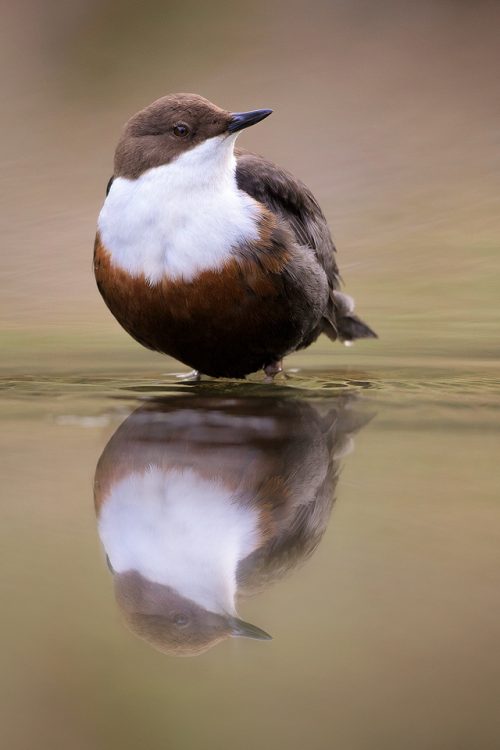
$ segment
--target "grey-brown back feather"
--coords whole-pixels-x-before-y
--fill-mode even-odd
[[[300,245],[311,248],[314,252],[318,261],[326,273],[330,287],[335,290],[339,287],[340,277],[335,258],[335,247],[325,218],[318,203],[309,189],[299,180],[287,171],[258,155],[238,149],[236,153],[237,158],[236,179],[239,187],[282,218],[292,231]]]
[[[287,171],[258,155],[242,150],[236,150],[237,163],[236,174],[238,186],[281,218],[291,230],[299,245],[312,250],[318,262],[325,272],[330,292],[328,303],[323,315],[321,330],[333,340],[350,341],[359,338],[369,338],[376,337],[375,332],[353,313],[353,308],[347,309],[343,300],[350,299],[338,291],[341,283],[341,279],[335,256],[336,250],[324,215],[312,192],[299,180]],[[311,342],[305,341],[304,346]]]

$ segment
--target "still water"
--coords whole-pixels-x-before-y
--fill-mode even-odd
[[[472,372],[465,369],[298,370],[273,384],[217,382],[185,383],[159,373],[84,378],[68,375],[3,379],[4,399],[1,439],[3,502],[1,506],[4,667],[2,671],[3,747],[140,748],[497,748],[499,740],[498,688],[500,676],[500,509],[498,494],[499,379],[495,367]]]

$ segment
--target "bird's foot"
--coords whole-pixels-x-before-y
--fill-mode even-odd
[[[201,379],[201,374],[198,370],[193,370],[188,373],[182,373],[176,374],[176,378],[183,381],[190,382],[199,382]]]
[[[283,372],[282,360],[278,360],[280,361],[275,361],[264,367],[264,371],[266,376],[266,382],[273,382],[275,376],[278,374]]]

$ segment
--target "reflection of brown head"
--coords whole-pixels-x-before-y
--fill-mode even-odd
[[[130,572],[114,576],[115,595],[118,604],[131,631],[162,652],[179,656],[199,655],[227,637],[247,637],[262,640],[270,639],[269,635],[255,626],[231,616],[210,612],[178,594],[172,588],[149,581],[136,572]]]
[[[346,397],[306,402],[294,399],[173,397],[165,401],[150,403],[134,412],[118,429],[107,445],[98,463],[95,479],[95,505],[100,519],[116,488],[130,477],[144,476],[154,467],[171,487],[170,476],[194,473],[206,482],[214,481],[221,490],[223,503],[256,520],[254,543],[235,562],[233,576],[235,593],[252,593],[263,588],[310,555],[322,538],[331,510],[341,457],[346,451],[352,435],[367,419],[351,409],[352,399]],[[206,603],[206,580],[201,581],[204,592],[199,601],[193,600],[193,591],[200,591],[199,581],[187,581],[185,592],[171,585],[167,575],[161,579],[123,566],[121,570],[113,570],[116,598],[130,629],[162,651],[179,655],[198,654],[229,636],[269,638],[265,632],[233,616],[235,606],[211,607]],[[190,524],[205,527],[207,499],[202,497],[201,514],[190,519]],[[140,493],[133,496],[133,507],[140,510],[149,500]],[[177,508],[185,507],[188,499],[185,495],[173,499]]]

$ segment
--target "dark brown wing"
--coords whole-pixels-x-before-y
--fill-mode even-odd
[[[291,174],[260,156],[241,150],[236,150],[237,161],[236,176],[239,188],[247,193],[277,214],[287,223],[300,245],[310,247],[314,252],[318,261],[325,271],[332,289],[339,288],[340,277],[335,258],[335,249],[325,217],[311,191]]]
[[[309,189],[291,174],[260,156],[241,150],[236,150],[237,163],[236,176],[239,188],[277,214],[287,223],[300,245],[311,248],[327,276],[330,289],[330,299],[322,321],[322,331],[331,338],[347,342],[360,338],[376,338],[376,333],[354,313],[354,302],[351,298],[339,291],[341,279],[335,257],[335,247],[325,218],[315,198]]]

